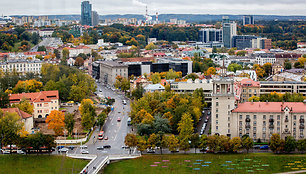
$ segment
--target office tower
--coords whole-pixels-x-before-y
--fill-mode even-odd
[[[96,11],[92,11],[92,26],[97,26],[99,23],[99,15]]]
[[[232,37],[232,47],[236,47],[239,51],[240,50],[247,48],[255,48],[259,47],[259,44],[257,44],[257,38],[259,37],[252,35],[237,35]]]
[[[204,29],[200,29],[199,34],[199,41],[204,43],[213,42],[222,42],[222,31],[221,29],[209,28],[202,28]]]
[[[224,45],[224,47],[229,48],[233,47],[232,46],[232,37],[236,35],[237,35],[237,24],[233,21],[231,22],[228,17],[229,16],[223,16],[222,23],[222,27],[223,33],[222,31],[223,38],[222,38]]]
[[[81,24],[83,25],[87,25],[92,26],[92,5],[88,2],[90,1],[83,1],[81,5]]]
[[[254,24],[254,16],[250,15],[247,15],[243,16],[243,25]]]

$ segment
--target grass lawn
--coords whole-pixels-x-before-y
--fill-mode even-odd
[[[34,174],[38,173],[45,174],[52,174],[56,173],[67,174],[71,174],[73,169],[73,173],[78,173],[86,166],[89,161],[77,159],[67,158],[63,156],[45,155],[11,155],[8,154],[4,155],[0,155],[0,174]]]
[[[141,174],[168,174],[207,173],[269,173],[282,172],[298,170],[306,170],[306,155],[276,155],[268,153],[262,153],[258,154],[205,154],[159,155],[144,155],[138,159],[126,160],[112,163],[104,169],[104,174],[132,174],[136,173]]]

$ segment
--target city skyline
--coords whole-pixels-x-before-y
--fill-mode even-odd
[[[145,14],[145,6],[147,5],[149,10],[149,14],[153,15],[156,11],[160,14],[227,14],[232,15],[243,14],[266,15],[296,15],[305,16],[306,12],[304,7],[306,6],[306,1],[302,0],[282,0],[278,1],[272,0],[267,1],[261,0],[254,2],[250,0],[217,0],[203,3],[203,1],[199,0],[184,1],[182,0],[168,0],[165,2],[161,0],[154,0],[149,2],[148,0],[130,0],[126,1],[124,0],[110,1],[104,0],[100,1],[96,0],[91,0],[90,2],[98,13],[102,15],[113,14]],[[66,0],[62,1],[56,0],[51,1],[41,0],[29,0],[25,1],[15,0],[5,1],[0,2],[0,7],[1,15],[59,15],[80,14],[81,10],[80,5],[83,0]]]

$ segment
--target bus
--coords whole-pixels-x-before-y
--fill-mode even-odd
[[[99,135],[98,136],[98,140],[103,140],[104,136],[104,131],[100,131]]]

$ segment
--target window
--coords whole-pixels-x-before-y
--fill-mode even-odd
[[[256,127],[253,127],[253,131],[256,132]]]
[[[280,120],[280,115],[277,115],[277,120]]]
[[[266,138],[266,133],[263,133],[263,138]]]
[[[250,90],[249,88],[249,92],[252,92],[251,88]]]
[[[228,133],[230,133],[230,129],[228,129]]]
[[[280,126],[280,121],[277,121],[277,126]]]
[[[255,120],[253,123],[253,126],[256,126],[257,122]]]
[[[240,133],[242,130],[241,126],[239,129]]]
[[[273,119],[273,115],[270,115],[270,119]]]
[[[220,103],[216,102],[216,106],[219,106],[219,104]]]
[[[228,123],[228,127],[230,127],[230,123]]]
[[[218,120],[216,120],[216,124],[218,124]]]
[[[218,130],[218,126],[216,126],[216,130]]]
[[[216,118],[218,118],[218,114],[216,114]]]
[[[294,114],[293,119],[296,120],[296,115],[295,116]]]
[[[265,132],[266,131],[266,127],[263,127],[263,132]]]
[[[296,122],[294,120],[293,125],[296,126]]]
[[[266,126],[266,121],[263,121],[263,126]]]
[[[239,126],[242,126],[242,121],[239,121]]]
[[[216,108],[216,113],[218,113],[218,108]]]
[[[266,119],[266,115],[263,115],[263,119]]]
[[[230,117],[228,117],[228,121],[230,121]]]
[[[228,105],[228,109],[230,109],[230,105]]]
[[[239,115],[239,119],[242,119],[242,115]]]
[[[249,115],[245,115],[247,116],[245,117],[249,119],[251,117]]]
[[[280,132],[280,127],[277,127],[277,132]]]
[[[256,133],[253,133],[253,138],[256,139]]]
[[[255,115],[252,117],[255,119],[257,119],[257,116]]]

